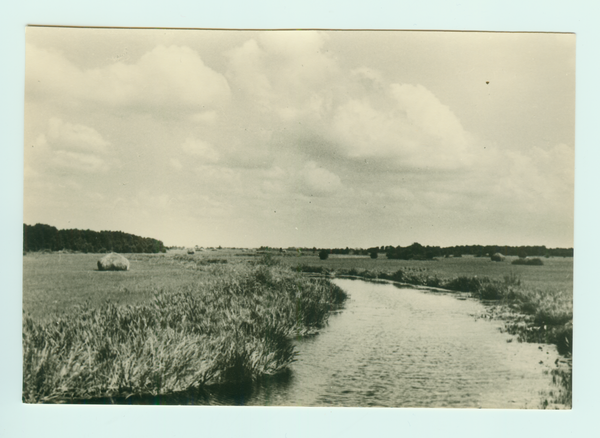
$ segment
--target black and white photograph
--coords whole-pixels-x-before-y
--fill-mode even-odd
[[[471,31],[113,28],[28,26],[25,53],[22,338],[22,402],[26,404],[155,405],[382,408],[434,408],[571,410],[573,405],[573,338],[576,34],[565,32],[483,32]]]

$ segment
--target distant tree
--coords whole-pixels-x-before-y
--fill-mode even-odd
[[[319,257],[321,260],[325,260],[328,259],[329,253],[329,251],[325,249],[324,249],[320,251],[319,252]]]
[[[505,259],[504,255],[498,252],[490,256],[491,257],[491,261],[500,262],[504,261]]]
[[[371,259],[377,259],[378,257],[378,252],[376,251],[371,251],[370,254]]]

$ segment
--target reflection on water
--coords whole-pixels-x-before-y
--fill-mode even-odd
[[[411,407],[538,408],[540,404],[540,391],[551,391],[551,377],[547,374],[558,356],[554,346],[512,342],[512,337],[499,331],[499,323],[473,318],[483,310],[481,303],[471,300],[458,300],[455,296],[398,288],[390,284],[378,284],[337,278],[334,282],[350,293],[350,297],[344,310],[332,316],[327,327],[317,336],[297,340],[296,347],[299,354],[287,373],[267,378],[258,383],[225,386],[166,400],[150,399],[145,403],[283,406]]]
[[[343,311],[331,317],[329,326],[317,336],[297,341],[298,359],[291,367],[291,375],[280,381],[268,380],[254,388],[243,401],[245,405],[433,407],[539,408],[541,390],[550,391],[551,379],[547,373],[558,356],[554,346],[511,342],[512,337],[499,331],[500,324],[472,318],[483,310],[480,302],[457,300],[454,296],[429,293],[412,289],[398,289],[392,285],[337,279],[336,283],[352,295]]]

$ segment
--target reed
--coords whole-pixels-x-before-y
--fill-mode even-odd
[[[264,376],[278,374],[294,361],[295,353],[291,337],[314,334],[326,324],[330,311],[339,308],[347,297],[345,292],[325,279],[310,279],[282,265],[257,263],[253,266],[213,264],[204,266],[210,281],[171,289],[165,288],[149,291],[154,297],[147,303],[119,306],[109,302],[97,307],[85,302],[67,316],[38,322],[25,313],[23,319],[23,401],[33,403],[168,395],[201,389],[210,385],[257,380]]]

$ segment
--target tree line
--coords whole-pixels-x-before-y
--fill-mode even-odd
[[[460,257],[467,255],[478,257],[485,257],[500,253],[506,256],[531,257],[573,257],[573,248],[548,248],[544,245],[538,246],[476,245],[463,245],[447,247],[433,246],[424,246],[418,243],[414,243],[406,247],[398,246],[385,246],[365,248],[294,248],[288,248],[288,250],[299,250],[303,253],[319,254],[321,258],[332,254],[341,255],[369,255],[373,258],[377,258],[379,254],[385,254],[388,259],[419,260],[429,260],[434,258],[453,257]],[[268,247],[261,247],[260,249],[266,250],[273,249]]]
[[[497,253],[500,253],[506,256],[517,256],[522,258],[529,257],[573,257],[573,248],[548,248],[544,245],[540,246],[529,246],[467,245],[447,247],[431,246],[424,246],[414,242],[412,245],[405,247],[398,246],[394,247],[389,246],[380,248],[381,252],[385,252],[386,256],[391,259],[413,259],[422,260],[431,259],[437,257],[460,257],[464,255],[472,255],[478,257],[490,256]]]
[[[163,242],[155,239],[142,237],[118,231],[100,231],[69,229],[60,230],[52,226],[38,223],[32,226],[23,223],[23,248],[24,252],[48,250],[53,251],[68,250],[89,253],[119,252],[124,253],[153,253],[166,252]]]

